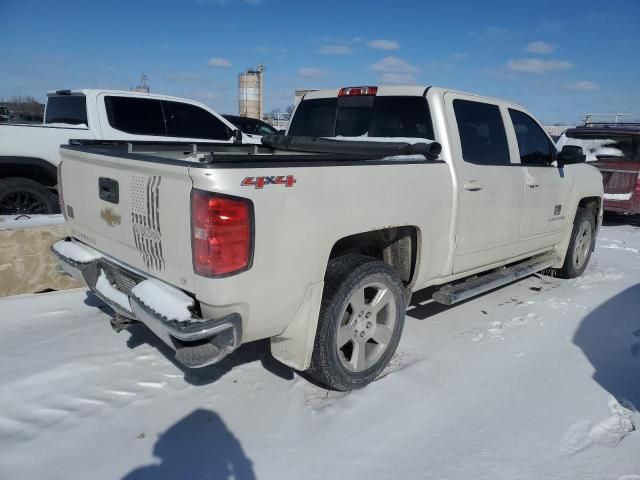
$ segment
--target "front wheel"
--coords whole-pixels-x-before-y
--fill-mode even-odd
[[[573,229],[567,251],[564,264],[561,269],[557,272],[559,277],[564,278],[574,278],[579,277],[583,273],[587,266],[594,246],[595,240],[596,225],[594,216],[590,210],[583,208],[578,208],[575,216]]]
[[[322,384],[335,390],[346,391],[363,387],[374,380],[388,364],[396,350],[403,328],[406,308],[404,287],[397,273],[386,264],[370,257],[349,254],[330,260],[325,278],[325,287],[309,375]]]

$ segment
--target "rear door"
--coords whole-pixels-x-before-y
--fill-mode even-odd
[[[161,99],[122,94],[101,94],[96,98],[101,126],[102,138],[108,140],[165,141],[176,142],[177,138],[173,135],[168,126],[170,119],[164,103]]]
[[[125,264],[183,289],[193,289],[193,275],[191,250],[190,199],[192,183],[188,173],[188,167],[178,162],[152,162],[122,157],[83,152],[62,147],[61,151],[62,159],[62,188],[67,219],[72,236],[105,254]]]
[[[446,93],[445,100],[455,159],[454,164],[458,181],[459,209],[456,233],[456,248],[453,274],[459,273],[493,264],[513,257],[514,247],[518,241],[523,199],[523,174],[520,168],[512,163],[506,134],[504,112],[498,105],[470,96],[455,93]]]

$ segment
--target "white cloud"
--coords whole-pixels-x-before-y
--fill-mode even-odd
[[[298,73],[301,77],[310,78],[318,78],[327,75],[327,71],[322,69],[311,67],[303,67],[299,69]]]
[[[400,48],[399,42],[393,40],[377,39],[379,40],[374,40],[367,42],[367,46],[374,49],[383,50],[396,50]]]
[[[483,74],[488,75],[497,79],[502,80],[512,80],[516,77],[514,73],[508,72],[503,68],[494,69],[488,68],[481,71]]]
[[[468,58],[468,54],[463,52],[458,52],[450,55],[446,58],[441,60],[440,59],[434,60],[428,62],[424,65],[426,69],[433,70],[447,70],[453,68],[460,62]]]
[[[388,72],[382,74],[381,79],[381,83],[386,84],[411,84],[415,83],[415,78],[413,74],[401,73],[396,73]]]
[[[384,58],[378,62],[372,65],[372,69],[379,72],[406,73],[415,73],[419,70],[417,67],[411,64],[406,60],[401,58],[392,56],[389,56]]]
[[[563,60],[544,60],[533,58],[526,59],[517,59],[509,60],[506,64],[507,69],[512,71],[541,74],[550,71],[571,69],[573,65],[571,62]]]
[[[452,54],[450,57],[451,60],[458,61],[468,58],[468,54],[463,52],[459,52]]]
[[[516,35],[506,29],[501,27],[497,27],[493,26],[480,31],[475,31],[469,32],[468,36],[476,40],[485,40],[489,38],[497,38],[511,36]]]
[[[203,4],[209,4],[221,6],[226,6],[234,2],[234,0],[196,0],[196,3]],[[242,0],[242,4],[243,3],[251,5],[256,6],[261,4],[261,0]]]
[[[393,83],[397,84],[404,83],[415,83],[415,79],[414,75],[420,70],[416,66],[411,64],[406,60],[398,57],[388,56],[370,66],[373,70],[382,73],[381,80],[384,83]]]
[[[556,46],[550,44],[543,41],[535,41],[529,43],[526,48],[527,52],[539,54],[545,54],[553,52]]]
[[[589,91],[598,90],[600,86],[591,81],[580,81],[574,83],[565,85],[565,89],[571,90],[582,91]]]
[[[332,55],[347,55],[353,53],[353,49],[347,45],[325,45],[318,50],[319,54]]]
[[[217,58],[213,58],[209,59],[208,64],[211,66],[219,68],[228,68],[231,66],[231,62],[224,58],[215,57]]]

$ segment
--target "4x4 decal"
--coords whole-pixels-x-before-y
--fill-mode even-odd
[[[286,187],[293,187],[296,182],[295,176],[291,175],[285,176],[269,176],[251,177],[247,177],[241,182],[241,186],[252,186],[258,189],[262,189],[266,185],[283,185]]]

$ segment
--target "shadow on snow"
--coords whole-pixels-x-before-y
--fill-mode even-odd
[[[122,480],[161,480],[165,479],[222,480],[255,480],[252,462],[245,454],[239,441],[226,426],[218,414],[206,409],[198,409],[172,426],[158,438],[154,446],[153,455],[159,459],[159,463],[139,467],[124,476]]]
[[[583,319],[574,335],[573,341],[583,352],[594,368],[594,380],[621,403],[636,411],[640,406],[640,283],[619,293],[598,307]]]

